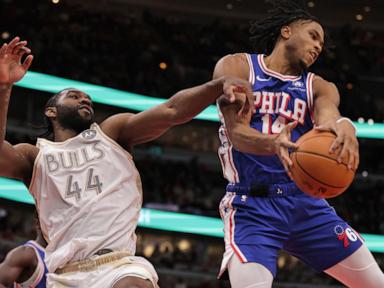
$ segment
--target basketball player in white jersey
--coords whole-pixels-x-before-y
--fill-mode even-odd
[[[26,43],[17,37],[8,44],[3,44],[0,54],[0,175],[21,180],[27,185],[35,200],[43,234],[48,243],[45,260],[49,271],[46,287],[86,287],[101,288],[112,287],[116,288],[129,287],[157,287],[158,277],[152,265],[144,258],[134,256],[136,243],[135,229],[137,224],[142,203],[141,181],[129,152],[132,146],[155,139],[172,126],[188,121],[219,97],[230,102],[235,101],[239,91],[245,92],[251,100],[252,95],[250,85],[245,81],[230,77],[221,78],[196,87],[180,91],[163,104],[135,115],[127,113],[115,115],[107,119],[98,126],[94,121],[94,113],[90,96],[76,89],[65,89],[49,99],[45,108],[45,115],[49,122],[54,141],[39,139],[36,146],[28,144],[11,145],[4,140],[8,105],[12,84],[23,77],[31,64],[33,56],[29,55],[21,63],[21,57],[31,52]],[[248,104],[238,111],[244,112],[252,106]]]

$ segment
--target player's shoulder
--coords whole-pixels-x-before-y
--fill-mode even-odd
[[[230,75],[239,77],[244,79],[247,80],[249,76],[249,67],[246,53],[236,53],[234,54],[230,54],[226,55],[220,59],[218,61],[216,65],[214,74],[214,78],[219,77],[225,75]]]
[[[37,156],[38,152],[39,152],[39,148],[38,148],[34,145],[27,143],[22,143],[14,145],[14,148],[19,151],[30,155],[31,156]]]
[[[317,85],[336,85],[332,82],[327,80],[320,76],[320,75],[312,73],[314,74],[313,77],[313,83]]]
[[[219,61],[220,61],[228,63],[238,63],[243,64],[247,63],[247,58],[246,53],[235,53],[233,54],[228,54],[222,57]]]
[[[336,85],[332,82],[325,79],[319,75],[315,74],[314,73],[313,80],[313,86],[314,92],[325,89],[337,89]]]
[[[32,247],[24,245],[21,245],[11,250],[7,255],[4,262],[5,262],[10,266],[22,266],[24,267],[30,265],[35,264],[37,260],[37,256],[35,251]]]
[[[123,129],[125,123],[131,119],[135,114],[133,113],[119,113],[109,117],[106,119],[101,123],[99,125],[101,129],[107,136],[116,141],[119,137],[120,135],[121,129]]]
[[[22,143],[14,145],[14,149],[27,160],[29,166],[32,167],[39,152],[39,148],[34,145],[27,143]]]

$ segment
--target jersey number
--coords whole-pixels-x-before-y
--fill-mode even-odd
[[[281,116],[278,116],[274,122],[272,124],[272,118],[270,114],[266,114],[261,118],[262,120],[262,133],[265,134],[279,134],[282,130],[287,124],[287,119]]]
[[[85,185],[84,191],[95,190],[98,195],[102,192],[102,187],[103,183],[100,180],[98,175],[94,175],[94,169],[90,168],[88,171],[87,175],[87,179]],[[77,201],[81,199],[81,192],[83,191],[80,187],[78,181],[74,181],[73,178],[73,174],[68,177],[66,188],[66,195],[65,193],[66,198],[75,197]]]

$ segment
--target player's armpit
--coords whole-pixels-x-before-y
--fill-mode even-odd
[[[0,151],[0,176],[12,178],[22,180],[26,183],[31,178],[33,167],[34,161],[38,153],[38,148],[30,144],[23,143],[13,146],[5,140]]]

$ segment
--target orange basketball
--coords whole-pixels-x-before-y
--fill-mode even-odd
[[[337,163],[338,150],[333,154],[329,154],[328,150],[336,137],[333,133],[327,132],[320,132],[312,130],[298,139],[299,148],[295,151],[291,153],[291,158],[293,162],[292,173],[294,181],[301,190],[314,197],[319,198],[330,198],[338,196],[347,189],[354,179],[355,171],[348,169],[347,162],[348,159],[342,159],[342,163]]]

